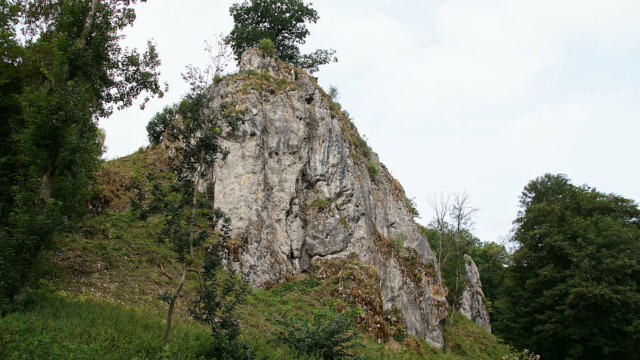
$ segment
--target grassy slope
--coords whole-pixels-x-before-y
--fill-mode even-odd
[[[102,205],[106,208],[101,214],[83,222],[75,233],[57,240],[58,248],[50,253],[51,266],[46,263],[48,276],[41,281],[41,287],[48,290],[38,292],[32,296],[32,303],[24,312],[14,314],[0,320],[0,358],[14,359],[167,358],[195,358],[206,351],[208,335],[205,328],[190,321],[186,315],[187,301],[197,285],[196,277],[189,279],[177,308],[178,322],[172,333],[169,349],[160,349],[165,304],[156,299],[159,292],[170,290],[178,272],[178,265],[174,263],[172,251],[156,241],[154,234],[161,228],[158,219],[140,220],[127,211],[128,196],[123,186],[132,178],[142,178],[151,169],[164,162],[163,150],[155,149],[144,151],[107,163],[99,185]],[[254,289],[239,312],[245,339],[262,359],[290,359],[297,358],[288,348],[268,342],[272,328],[269,319],[274,313],[310,317],[315,309],[333,304],[343,308],[355,303],[338,292],[353,275],[361,276],[363,268],[351,264],[350,270],[322,280],[307,278],[278,285],[268,290]],[[371,322],[363,321],[359,354],[368,359],[498,359],[510,352],[495,337],[464,318],[456,317],[452,328],[445,330],[446,351],[434,350],[421,341],[408,337],[401,344],[392,339],[381,343],[371,334]]]

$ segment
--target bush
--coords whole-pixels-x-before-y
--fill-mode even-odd
[[[405,334],[402,328],[403,327],[397,326],[395,334],[393,336],[394,340],[401,344],[402,344],[405,338]]]
[[[396,252],[400,254],[404,249],[404,245],[406,241],[407,237],[404,233],[400,232],[396,232],[391,238],[392,241]]]
[[[360,150],[362,154],[366,159],[370,161],[372,153],[371,155],[372,150],[371,149],[368,145],[366,141],[366,140],[359,136],[356,136],[356,144],[357,146]]]
[[[359,314],[358,310],[345,311],[341,313],[336,312],[332,307],[314,311],[312,323],[308,322],[304,319],[293,317],[288,318],[276,317],[273,323],[278,330],[273,333],[275,341],[286,345],[302,355],[315,356],[327,360],[356,358],[347,351],[359,345],[354,343],[359,336],[352,326],[355,319]]]
[[[407,198],[407,205],[411,213],[414,218],[420,218],[420,216],[419,212],[416,207],[415,198],[410,198],[412,199]]]
[[[270,55],[274,55],[275,46],[272,40],[267,38],[265,38],[259,41],[259,48],[265,52]]]
[[[368,170],[370,177],[372,181],[375,181],[379,174],[379,164],[377,161],[373,160],[369,160],[368,163]]]

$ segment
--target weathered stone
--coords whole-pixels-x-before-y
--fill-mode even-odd
[[[466,275],[465,280],[465,288],[461,296],[459,310],[461,314],[491,332],[491,325],[489,316],[483,300],[484,298],[479,272],[475,263],[470,256],[464,254]]]
[[[439,280],[436,259],[427,242],[418,229],[408,208],[404,190],[382,165],[379,176],[372,182],[366,164],[352,140],[356,131],[352,124],[340,114],[332,113],[330,99],[307,73],[298,71],[254,48],[242,56],[239,75],[226,77],[215,89],[214,104],[233,100],[245,113],[246,122],[234,133],[224,133],[224,145],[231,151],[227,159],[218,163],[209,181],[215,184],[215,203],[232,218],[232,237],[240,243],[232,266],[239,270],[256,286],[263,286],[293,277],[310,269],[315,262],[325,258],[346,256],[354,252],[363,264],[375,266],[379,275],[381,296],[385,310],[399,309],[405,318],[408,332],[425,340],[434,347],[443,348],[442,332],[446,306],[446,291]],[[375,240],[398,233],[406,235],[405,248],[416,249],[422,263],[434,270],[431,276],[426,275],[419,280],[404,267],[396,254],[384,251]],[[255,72],[271,74],[271,84],[261,84]]]

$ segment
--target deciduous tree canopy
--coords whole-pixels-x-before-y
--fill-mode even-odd
[[[123,108],[130,106],[140,94],[162,95],[158,70],[160,60],[152,43],[142,55],[135,50],[124,49],[119,45],[123,30],[135,21],[134,0],[80,0],[66,1],[2,0],[0,15],[0,130],[2,134],[0,149],[0,232],[1,236],[0,269],[0,297],[10,298],[24,281],[34,259],[59,224],[82,212],[91,189],[92,177],[100,162],[104,137],[97,125],[97,120],[111,114],[114,107]]]
[[[310,33],[307,27],[307,23],[316,23],[319,18],[317,12],[307,4],[300,0],[248,0],[231,6],[230,11],[235,23],[234,28],[226,39],[230,44],[238,61],[244,51],[253,47],[257,47],[262,39],[271,39],[275,47],[275,54],[284,61],[312,72],[317,71],[319,66],[337,60],[334,56],[335,50],[317,50],[311,54],[301,54],[299,46],[305,43],[305,39]]]
[[[532,181],[525,187],[520,200],[521,210],[515,222],[514,240],[520,245],[514,254],[505,291],[507,325],[501,335],[519,346],[531,346],[546,359],[635,359],[640,351],[640,292],[638,285],[640,278],[640,211],[636,202],[611,194],[604,194],[586,186],[574,186],[565,176],[547,174]]]

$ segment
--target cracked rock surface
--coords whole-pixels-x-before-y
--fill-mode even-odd
[[[235,133],[225,132],[223,144],[230,152],[228,157],[217,164],[208,181],[214,189],[216,204],[232,218],[232,237],[237,244],[232,250],[231,265],[243,273],[254,286],[266,286],[308,271],[321,260],[355,253],[362,263],[376,267],[380,280],[379,289],[385,310],[399,309],[405,320],[408,332],[427,341],[431,346],[443,348],[442,330],[447,306],[445,289],[439,280],[435,256],[413,220],[403,189],[381,163],[379,175],[372,181],[364,159],[350,137],[358,133],[351,123],[331,107],[331,100],[318,86],[314,78],[256,49],[250,49],[242,56],[238,75],[230,75],[216,86],[214,104],[229,101],[235,102],[237,109],[244,111],[245,122]],[[401,261],[401,255],[382,246],[397,234],[403,234],[405,253],[417,254],[417,261],[433,271],[418,274]],[[377,161],[378,157],[374,152],[371,158]]]
[[[491,332],[491,325],[488,313],[483,301],[484,295],[479,272],[475,263],[471,257],[465,254],[464,256],[465,262],[466,277],[465,280],[466,285],[461,297],[459,310],[461,314]]]

